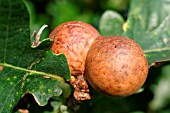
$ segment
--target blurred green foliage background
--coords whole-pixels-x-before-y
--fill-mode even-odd
[[[105,97],[97,93],[93,90],[94,97],[92,100],[78,104],[72,105],[71,106],[70,110],[77,113],[170,113],[170,65],[170,61],[165,63],[157,64],[150,68],[147,80],[143,87],[143,91],[137,93],[131,96],[123,98],[111,98]],[[47,24],[49,26],[43,33],[42,37],[46,38],[53,29],[61,23],[73,20],[77,20],[86,22],[92,25],[99,30],[99,25],[102,14],[107,10],[111,10],[115,11],[120,14],[123,18],[123,23],[128,17],[128,13],[129,7],[131,0],[27,0],[27,4],[30,14],[31,19],[30,22],[31,33],[35,30],[37,31],[43,24]],[[33,101],[30,108],[31,112],[34,112],[33,108],[42,110],[41,112],[45,111],[45,107],[50,106],[48,105],[44,107],[38,107]]]
[[[48,29],[49,30],[44,31],[44,34],[46,34],[46,36],[57,26],[62,23],[65,22],[73,20],[77,20],[86,22],[92,25],[98,29],[99,25],[99,23],[102,13],[106,10],[114,10],[120,13],[125,19],[127,18],[127,14],[129,2],[129,0],[28,0],[27,3],[31,18],[31,31],[38,30],[43,24],[47,24],[49,26]]]

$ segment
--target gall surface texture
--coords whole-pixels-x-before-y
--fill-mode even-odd
[[[145,81],[148,73],[148,64],[144,54],[141,48],[137,43],[130,39],[125,37],[117,36],[110,36],[104,37],[100,36],[95,40],[93,44],[89,50],[86,61],[86,67],[85,72],[86,78],[92,86],[95,89],[99,92],[107,95],[114,96],[126,96],[130,95],[134,93],[139,89],[141,88]]]

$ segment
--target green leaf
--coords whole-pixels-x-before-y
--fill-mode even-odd
[[[68,67],[68,65],[66,65],[67,60],[66,59],[65,55],[63,54],[59,54],[57,55],[53,54],[51,50],[47,52],[46,53],[46,54],[41,60],[40,62],[39,60],[37,65],[35,65],[34,69],[41,72],[46,72],[47,74],[50,70],[50,73],[57,74],[55,75],[59,74],[59,75],[67,80],[71,79],[69,78],[71,77],[67,75],[70,75],[70,71]]]
[[[123,35],[133,39],[134,40],[142,47],[146,55],[148,61],[150,65],[155,62],[167,61],[170,60],[170,14],[169,9],[170,11],[170,5],[168,1],[158,0],[132,0],[129,14],[127,22],[126,31]]]
[[[60,96],[62,94],[62,90],[59,86],[60,82],[53,79],[53,80],[49,78],[49,79],[41,77],[43,76],[34,75],[30,75],[32,76],[28,76],[26,79],[24,90],[24,92],[26,92],[31,93],[34,97],[37,103],[41,106],[43,106],[47,104],[50,97],[51,98],[53,96]]]
[[[57,55],[51,53],[50,48],[50,44],[45,42],[36,48],[31,48],[30,39],[29,19],[29,15],[24,3],[22,0],[17,0],[13,1],[11,0],[5,1],[7,0],[0,0],[0,16],[1,14],[0,23],[0,68],[1,66],[0,73],[0,96],[0,113],[10,113],[19,100],[24,94],[29,93],[33,94],[37,102],[41,105],[45,105],[50,97],[54,96],[58,96],[62,93],[62,89],[58,85],[65,82],[64,78],[68,81],[70,77],[70,73],[66,58],[63,54]]]
[[[49,112],[47,111],[43,113],[70,113],[68,112],[68,108],[65,104],[64,106],[63,103],[59,101],[52,101],[51,104],[52,107],[54,108],[52,112]]]
[[[100,20],[99,28],[101,35],[108,36],[117,35],[121,35],[123,32],[123,28],[122,30],[123,26],[124,20],[122,16],[118,13],[114,11],[108,10],[104,12]]]
[[[69,97],[71,93],[71,88],[69,84],[65,83],[60,83],[59,86],[61,88],[63,92],[63,94],[62,92],[63,96],[65,99]]]

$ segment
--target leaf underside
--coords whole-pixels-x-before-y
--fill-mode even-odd
[[[114,11],[105,11],[100,20],[99,28],[102,35],[109,35],[113,36],[118,35],[122,35],[132,39],[139,44],[142,48],[147,58],[149,66],[153,65],[156,62],[160,62],[169,61],[170,59],[170,7],[170,1],[164,0],[132,0],[131,3],[129,10],[128,17],[127,21],[123,24],[124,21],[122,17]]]
[[[170,11],[170,1],[158,0],[132,0],[132,1],[128,18],[127,23],[126,31],[123,35],[133,39],[135,41],[141,46],[144,51],[148,61],[149,65],[150,65],[155,62],[158,62],[169,61],[170,59],[170,14],[169,9]]]
[[[108,10],[104,12],[101,17],[99,25],[99,29],[102,36],[110,36],[121,35],[123,32],[122,25],[123,27],[124,20],[122,16],[118,13],[114,11],[110,10]]]

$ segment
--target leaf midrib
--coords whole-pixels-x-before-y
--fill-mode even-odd
[[[32,70],[20,67],[9,64],[5,63],[0,63],[0,66],[2,66],[14,69],[27,72],[31,74],[30,75],[36,74],[44,76],[47,76],[60,81],[63,82],[65,81],[63,78],[57,75],[47,73],[34,70]]]

